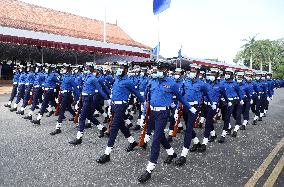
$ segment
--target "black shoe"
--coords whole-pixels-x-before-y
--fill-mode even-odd
[[[237,137],[237,131],[233,131],[232,135],[230,136],[234,137]]]
[[[167,138],[167,139],[169,143],[173,141],[173,138],[170,134]]]
[[[147,171],[145,171],[142,175],[138,177],[138,181],[141,183],[143,183],[147,181],[151,178],[151,173],[150,173]]]
[[[97,117],[95,118],[99,117],[99,114],[94,114],[94,117]]]
[[[201,144],[201,146],[197,148],[197,151],[200,152],[205,152],[206,150],[206,145],[205,144]]]
[[[61,130],[60,129],[56,129],[56,130],[50,133],[50,135],[54,135],[62,133],[61,132]]]
[[[186,162],[186,158],[183,156],[179,157],[175,162],[175,163],[177,166],[181,166],[185,164]]]
[[[135,125],[133,129],[133,130],[137,131],[135,130],[140,130],[141,128],[141,126],[139,125]]]
[[[109,132],[105,132],[105,134],[108,138],[110,135],[110,133]]]
[[[108,123],[108,121],[109,121],[107,117],[106,116],[103,122],[104,123]]]
[[[101,138],[104,137],[104,134],[107,129],[106,127],[103,127],[102,130],[99,131],[99,136],[97,137]]]
[[[127,128],[129,128],[133,127],[133,124],[131,123],[127,125]]]
[[[54,113],[54,111],[49,112],[46,116],[47,117],[51,117]]]
[[[131,142],[126,149],[127,152],[133,151],[133,150],[138,144],[135,140],[132,144]]]
[[[68,120],[70,121],[74,121],[74,117],[73,117]]]
[[[208,141],[210,142],[214,142],[217,138],[217,135],[213,136],[210,136]]]
[[[218,143],[224,143],[225,141],[225,137],[221,136],[221,137],[218,141]]]
[[[252,126],[253,125],[257,125],[257,120],[253,120]]]
[[[91,123],[86,123],[85,128],[88,129],[86,128],[91,128]]]
[[[17,111],[16,114],[24,115],[24,111]]]
[[[262,121],[262,117],[259,117],[258,121]]]
[[[103,155],[95,161],[97,161],[97,163],[103,164],[110,161],[110,155],[107,155],[105,154]]]
[[[171,164],[173,159],[177,157],[177,154],[175,153],[172,154],[174,155],[168,155],[166,159],[164,161],[165,164]]]
[[[264,113],[263,117],[266,117],[266,113]]]
[[[198,126],[198,128],[203,128],[203,124],[201,123],[199,123]]]
[[[192,152],[198,151],[196,150],[201,146],[200,141],[198,144],[194,144],[190,149],[189,151]]]
[[[40,125],[40,120],[36,120],[38,119],[30,121],[35,124]]]
[[[77,138],[69,142],[69,144],[76,145],[78,145],[82,143],[82,139],[80,139],[82,138],[78,139]]]
[[[11,105],[7,104],[5,104],[4,107],[12,108],[11,107]]]
[[[32,115],[27,115],[23,117],[25,119],[32,120]]]
[[[245,125],[241,125],[240,130],[246,130],[246,126]]]
[[[183,129],[183,127],[178,127],[177,132],[178,133],[180,133]]]
[[[11,108],[10,111],[12,112],[17,111],[17,108]]]
[[[232,128],[231,128],[227,130],[226,133],[227,135],[231,135]]]

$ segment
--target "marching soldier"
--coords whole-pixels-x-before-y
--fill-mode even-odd
[[[14,99],[17,94],[19,79],[20,75],[19,66],[17,65],[15,65],[13,71],[13,86],[10,98],[9,97],[9,102],[3,106],[10,108],[11,108],[11,105]]]

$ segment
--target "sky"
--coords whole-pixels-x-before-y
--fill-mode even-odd
[[[208,58],[217,59],[231,63],[244,42],[241,40],[257,34],[257,39],[275,39],[284,38],[284,0],[171,0],[171,7],[158,16],[153,16],[153,0],[22,0],[22,1],[90,18],[100,20],[104,20],[105,10],[106,7],[106,20],[110,23],[116,23],[135,40],[152,47],[156,47],[159,37],[161,46],[160,54],[165,57],[172,57],[178,55],[178,50],[182,47],[182,56],[204,59]]]

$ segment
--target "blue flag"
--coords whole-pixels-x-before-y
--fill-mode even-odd
[[[152,54],[156,55],[157,57],[160,51],[160,41],[157,46],[154,48],[153,48],[151,52],[152,52]]]
[[[170,7],[171,0],[153,0],[153,11],[154,15],[156,15],[162,12]]]

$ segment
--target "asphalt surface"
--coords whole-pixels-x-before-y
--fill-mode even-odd
[[[144,172],[148,161],[149,153],[150,149],[144,150],[137,148],[132,152],[128,153],[124,151],[128,144],[126,139],[119,133],[114,149],[111,155],[111,162],[104,165],[100,165],[95,161],[99,156],[103,154],[107,142],[107,138],[98,139],[98,131],[95,127],[86,130],[82,144],[77,146],[72,146],[67,143],[76,136],[76,130],[74,124],[68,120],[64,122],[61,134],[54,136],[50,136],[49,133],[54,130],[57,118],[53,116],[49,118],[43,117],[40,126],[36,126],[25,120],[20,116],[11,112],[3,106],[8,100],[8,94],[0,95],[0,186],[122,186],[137,186],[137,177]],[[159,160],[159,163],[152,175],[152,179],[145,184],[139,186],[243,186],[267,156],[284,135],[284,89],[276,89],[274,99],[270,104],[270,108],[267,117],[256,126],[248,125],[246,131],[239,131],[237,138],[227,137],[225,144],[209,143],[206,153],[189,153],[186,165],[182,167],[177,167],[173,165],[164,165],[163,160],[166,156],[166,152],[162,149]],[[183,135],[181,132],[172,144],[175,151],[179,154],[181,153],[183,140]],[[220,136],[222,124],[219,123],[214,125],[217,129],[217,135]],[[266,180],[261,178],[257,186],[261,186]],[[198,128],[197,132],[201,138],[203,130]],[[132,132],[137,140],[140,132]],[[278,186],[281,186],[282,179],[277,179]],[[66,114],[67,120],[70,114]],[[280,176],[284,176],[282,171]],[[273,162],[277,163],[277,159]]]

